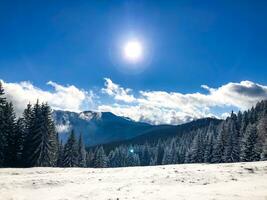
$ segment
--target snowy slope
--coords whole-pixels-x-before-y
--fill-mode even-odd
[[[195,199],[199,200],[224,199],[229,200],[234,199],[263,200],[267,200],[267,162],[256,162],[252,163],[214,164],[197,164],[175,165],[148,167],[116,168],[112,169],[97,169],[59,168],[43,168],[21,169],[0,169],[0,200],[68,200],[73,199],[80,200],[84,199],[95,200],[120,200],[129,199],[162,200],[166,199],[171,200]]]

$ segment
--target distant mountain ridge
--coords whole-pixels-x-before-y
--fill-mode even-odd
[[[58,131],[61,139],[64,141],[66,140],[70,131],[73,130],[75,131],[76,135],[82,134],[86,146],[90,146],[94,145],[107,143],[120,140],[129,139],[140,135],[147,131],[155,126],[145,123],[140,122],[136,122],[127,118],[117,116],[109,112],[100,112],[86,111],[79,113],[72,112],[66,111],[55,110],[53,113],[53,117]]]
[[[67,111],[53,110],[53,116],[58,131],[61,139],[65,142],[71,130],[74,130],[77,136],[82,134],[86,147],[102,144],[113,143],[119,143],[124,141],[133,140],[131,139],[138,141],[148,137],[154,138],[163,137],[167,137],[173,135],[178,134],[182,131],[190,130],[196,128],[203,126],[208,126],[211,121],[219,121],[218,119],[208,118],[197,120],[184,124],[175,126],[173,125],[153,125],[141,122],[137,122],[132,120],[128,118],[117,116],[112,113],[108,112],[102,112],[86,111],[79,113]]]

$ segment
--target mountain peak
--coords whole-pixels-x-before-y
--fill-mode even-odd
[[[101,112],[85,111],[83,113],[82,111],[79,115],[79,119],[80,118],[84,120],[89,121],[93,119],[96,119],[97,120],[101,118],[102,117],[102,113]]]

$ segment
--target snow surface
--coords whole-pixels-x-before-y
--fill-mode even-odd
[[[86,199],[93,200],[117,200],[132,199],[155,200],[182,200],[186,199],[195,200],[217,200],[224,199],[229,200],[233,199],[260,200],[267,200],[267,161],[263,162],[242,163],[220,164],[193,164],[141,167],[102,169],[98,169],[60,168],[40,168],[18,169],[0,169],[0,200],[82,200]]]

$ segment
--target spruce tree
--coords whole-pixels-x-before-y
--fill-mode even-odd
[[[21,127],[23,132],[22,140],[23,140],[22,160],[24,162],[20,163],[24,166],[30,166],[29,162],[29,158],[28,157],[31,152],[31,145],[32,147],[31,139],[32,135],[30,131],[31,131],[33,120],[33,109],[31,104],[29,103],[24,111],[22,115],[22,121],[23,127]]]
[[[192,143],[192,146],[190,150],[190,157],[188,161],[192,163],[199,163],[204,162],[204,151],[205,153],[203,135],[200,130],[199,130]]]
[[[10,167],[16,167],[18,163],[17,162],[17,154],[18,136],[16,130],[16,122],[15,118],[16,118],[14,110],[13,105],[12,103],[6,103],[6,105],[4,109],[5,116],[4,123],[4,133],[6,138],[7,144],[4,152],[5,154],[5,166]]]
[[[26,166],[44,166],[42,167],[54,166],[56,165],[57,157],[57,141],[55,127],[54,123],[52,119],[52,114],[50,107],[46,104],[40,105],[38,101],[33,108],[31,121],[30,123],[29,132],[27,136],[25,148]]]
[[[99,148],[98,149],[95,156],[95,167],[98,168],[103,168],[107,167],[108,161],[108,159],[102,146]]]
[[[57,167],[63,167],[64,152],[64,146],[62,142],[63,141],[60,141],[58,147],[57,162]]]
[[[224,150],[223,161],[226,162],[238,162],[240,157],[239,136],[239,134],[236,127],[235,120],[231,117],[232,118],[228,120],[226,124],[226,133],[227,137]]]
[[[82,137],[82,134],[80,134],[78,144],[78,166],[81,167],[86,167],[86,153]]]
[[[214,152],[212,160],[213,163],[220,163],[224,162],[223,158],[226,144],[227,139],[226,135],[227,133],[225,127],[225,122],[222,122],[218,128],[219,133],[216,140],[214,147]]]
[[[259,147],[259,142],[258,144],[259,139],[257,131],[255,124],[249,124],[247,127],[246,131],[245,136],[242,142],[241,153],[241,160],[244,161],[256,161],[260,160],[260,155],[261,153]]]
[[[23,156],[24,142],[25,135],[24,120],[21,118],[19,118],[16,123],[16,131],[15,129],[16,134],[16,138],[15,138],[17,157],[17,165],[18,167],[22,167],[24,166],[23,159],[22,154]]]
[[[47,103],[46,104],[42,104],[41,108],[43,119],[44,117],[42,129],[43,127],[42,135],[44,139],[43,142],[48,144],[44,145],[43,152],[43,158],[41,162],[41,166],[56,166],[57,161],[58,147],[58,135],[56,131],[54,122],[52,118],[52,113],[51,109]]]
[[[75,136],[74,130],[72,130],[70,135],[64,147],[64,152],[63,167],[78,167],[78,145]]]
[[[267,140],[266,138],[264,145],[263,143],[263,147],[261,155],[261,160],[264,160],[262,161],[267,160]]]
[[[6,98],[4,96],[4,90],[2,86],[2,82],[0,80],[0,167],[3,167],[4,163],[5,155],[6,144],[7,144],[5,133],[5,114],[4,112],[6,104]]]

